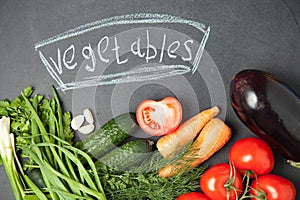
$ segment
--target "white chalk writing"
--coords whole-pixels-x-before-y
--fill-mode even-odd
[[[187,73],[189,72],[194,73],[198,67],[210,32],[210,28],[201,23],[166,14],[156,14],[142,13],[138,14],[125,15],[108,18],[93,22],[80,26],[35,44],[34,46],[46,69],[51,76],[59,85],[59,89],[68,90],[92,86],[104,85],[120,83],[136,82],[149,80],[153,80]],[[65,83],[61,78],[65,70],[74,70],[78,68],[78,60],[76,60],[76,55],[80,55],[85,60],[84,65],[84,69],[88,72],[95,72],[98,62],[104,64],[108,64],[115,61],[117,65],[122,65],[127,63],[129,59],[121,55],[121,51],[124,51],[124,47],[122,47],[118,37],[109,37],[106,35],[99,40],[96,45],[89,43],[81,47],[71,44],[64,49],[57,47],[57,61],[50,56],[47,58],[41,48],[71,38],[82,35],[86,33],[107,27],[127,24],[125,25],[144,24],[177,24],[188,25],[193,27],[200,31],[203,35],[194,56],[191,49],[194,44],[194,40],[188,39],[183,41],[177,40],[167,42],[168,35],[163,32],[159,48],[151,36],[151,32],[147,29],[145,30],[146,38],[144,39],[137,35],[136,39],[130,43],[128,50],[131,54],[143,59],[147,65],[152,60],[157,60],[157,66],[145,67],[137,68],[127,71],[103,75],[92,75],[83,80]],[[192,67],[179,64],[164,65],[163,61],[166,57],[170,59],[180,59],[184,62],[188,62],[192,63]],[[178,51],[185,52],[185,55],[178,56]],[[141,44],[143,40],[146,44]],[[144,50],[141,46],[145,46]]]

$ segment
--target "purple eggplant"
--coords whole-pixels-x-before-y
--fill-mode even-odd
[[[231,104],[235,112],[239,118],[251,131],[271,145],[289,161],[294,167],[299,167],[300,163],[300,100],[298,95],[288,86],[270,74],[259,70],[249,69],[248,70],[244,70],[235,75],[235,76],[231,82],[230,92],[231,98]]]

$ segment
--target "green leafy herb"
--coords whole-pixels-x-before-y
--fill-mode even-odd
[[[3,116],[10,117],[11,122],[10,129],[14,133],[16,142],[16,150],[18,154],[22,150],[22,146],[26,144],[30,144],[32,141],[24,138],[32,135],[32,130],[39,128],[37,127],[32,127],[32,117],[30,109],[26,103],[25,97],[26,99],[27,97],[30,103],[34,104],[34,108],[37,112],[37,114],[45,128],[45,132],[50,133],[55,133],[54,118],[60,119],[60,126],[62,130],[60,130],[60,135],[63,139],[71,144],[74,137],[74,133],[70,127],[71,119],[71,112],[62,112],[60,103],[58,97],[53,89],[54,99],[48,99],[41,95],[36,94],[32,97],[34,91],[32,87],[28,86],[23,90],[21,95],[12,100],[11,101],[7,99],[0,101],[0,117]],[[28,160],[28,166],[32,165],[32,161]],[[22,154],[23,157],[27,157],[26,154]],[[39,140],[37,137],[36,139],[38,142]]]
[[[192,191],[195,191],[199,186],[199,179],[202,174],[206,168],[206,166],[201,166],[197,168],[191,169],[190,171],[181,173],[176,176],[167,179],[158,176],[158,169],[170,161],[163,159],[158,152],[154,152],[153,154],[138,167],[129,171],[125,172],[121,172],[104,165],[98,166],[98,172],[101,180],[103,180],[103,187],[105,192],[108,199],[119,200],[154,200],[158,199],[163,200],[173,200],[181,194]]]
[[[37,94],[32,97],[33,89],[30,87],[26,87],[20,96],[11,101],[5,100],[0,102],[0,112],[8,116],[4,118],[11,119],[10,130],[8,131],[1,131],[5,137],[0,137],[1,154],[10,182],[15,195],[16,199],[50,199],[54,200],[63,199],[93,199],[106,200],[106,198],[95,165],[89,155],[71,145],[74,135],[70,127],[71,119],[71,114],[68,112],[63,112],[58,97],[53,87],[53,98],[49,99]],[[39,174],[36,179],[42,179],[42,184],[38,184],[29,174],[37,170]],[[7,141],[13,145],[8,146],[9,151],[5,151],[6,145],[2,145]],[[17,157],[17,153],[22,156],[22,166]],[[11,130],[13,138],[8,140],[8,135]],[[87,171],[81,162],[83,160],[87,168],[92,170]]]

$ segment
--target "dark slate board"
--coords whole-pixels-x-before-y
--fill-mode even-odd
[[[209,164],[226,162],[229,148],[232,143],[242,137],[254,136],[238,119],[231,108],[229,96],[229,85],[232,78],[237,72],[247,68],[259,69],[272,73],[300,93],[300,24],[300,2],[295,0],[239,1],[118,1],[114,0],[106,1],[10,1],[0,1],[0,56],[1,60],[0,71],[0,99],[16,97],[25,86],[32,85],[38,93],[51,96],[51,84],[58,88],[65,85],[59,83],[58,77],[65,83],[72,83],[103,74],[106,79],[93,79],[95,84],[110,84],[71,90],[59,91],[65,110],[71,110],[75,116],[88,106],[94,112],[97,127],[114,116],[125,111],[133,111],[141,100],[149,98],[159,99],[169,95],[175,96],[182,101],[184,112],[184,119],[213,104],[219,105],[222,111],[220,116],[233,128],[233,136],[230,142],[218,153],[209,160]],[[276,164],[273,172],[286,177],[293,181],[299,193],[300,189],[300,171],[289,166],[281,155],[275,152]],[[148,72],[143,70],[159,66],[163,67],[168,65],[174,66],[181,75],[163,77],[165,70],[150,74],[162,79],[144,80]],[[0,168],[0,199],[14,199],[3,168]],[[205,35],[196,25],[202,27],[204,31],[210,30],[199,65],[193,64],[199,46]],[[145,57],[139,57],[130,51],[131,44],[139,37],[142,44],[147,46],[147,36],[150,47],[140,52]],[[41,52],[57,74],[56,79],[46,69],[39,52]],[[132,69],[142,70],[141,78],[137,76],[126,79],[124,72],[139,72]],[[62,73],[60,74],[50,59],[51,56],[59,68],[57,55],[58,51],[61,59]],[[100,60],[96,45],[103,39],[99,50],[103,57],[111,61],[107,64]],[[92,56],[95,56],[95,72],[88,72],[84,66],[88,65],[93,70]],[[160,58],[165,33],[165,47],[171,46],[169,52],[165,49],[162,59]],[[152,59],[154,52],[150,45],[156,46],[156,57]],[[196,66],[196,72],[186,71]],[[180,42],[177,52],[172,52]],[[118,50],[120,54],[117,61],[116,54]],[[76,63],[75,69],[70,68]],[[192,54],[188,53],[189,46]],[[115,73],[115,77],[108,76]]]

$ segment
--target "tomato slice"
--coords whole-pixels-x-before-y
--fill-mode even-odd
[[[174,97],[167,97],[159,101],[151,100],[145,100],[141,102],[137,108],[136,113],[137,122],[143,131],[151,135],[155,136],[159,136],[167,134],[172,132],[176,130],[179,126],[181,122],[182,118],[182,107],[179,101]]]

